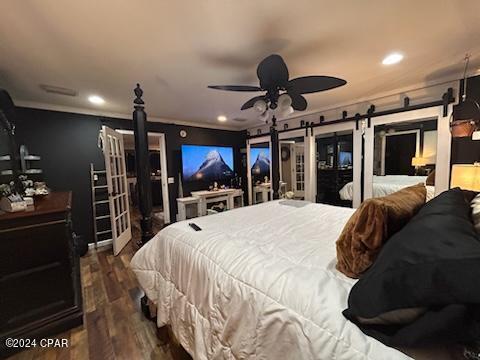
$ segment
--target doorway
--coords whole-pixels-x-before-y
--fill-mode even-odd
[[[280,149],[280,185],[279,187],[281,195],[287,195],[288,198],[292,198],[304,200],[305,196],[305,150],[304,137],[296,137],[283,140],[283,139],[279,141]]]
[[[314,162],[313,169],[315,177],[315,202],[332,205],[356,208],[361,204],[362,152],[362,128],[356,126],[355,122],[347,122],[349,123],[328,124],[314,128],[313,135],[314,145]]]
[[[148,132],[148,147],[151,173],[152,195],[152,217],[154,232],[157,232],[166,225],[170,223],[168,182],[165,137],[163,133]],[[140,212],[138,206],[138,199],[136,169],[136,158],[135,143],[133,131],[121,130],[116,130],[123,134],[126,166],[128,190],[132,222],[132,227],[136,230],[140,229],[139,218],[140,220]]]
[[[386,133],[382,140],[385,142],[383,153],[382,162],[383,175],[414,175],[415,169],[411,164],[411,160],[419,151],[419,130],[415,130],[411,131],[405,131]]]

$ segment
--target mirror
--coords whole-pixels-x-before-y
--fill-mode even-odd
[[[270,147],[268,141],[263,143],[250,144],[250,155],[249,153],[251,168],[250,170],[251,174],[252,202],[254,204],[271,200],[271,184],[270,180],[271,176],[271,166]]]
[[[283,139],[279,141],[280,149],[280,196],[291,199],[305,200],[305,150],[304,137],[293,137],[295,138]]]
[[[316,153],[316,163],[317,195],[316,202],[338,206],[352,207],[354,190],[353,181],[353,130],[346,130],[344,131],[334,132],[316,135],[315,139]]]
[[[374,126],[374,141],[372,192],[372,197],[378,197],[387,195],[406,187],[421,183],[427,184],[427,201],[435,195],[435,170],[437,153],[437,120],[416,120],[405,122],[398,122],[391,124],[383,124]]]

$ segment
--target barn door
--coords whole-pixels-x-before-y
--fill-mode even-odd
[[[103,147],[103,151],[105,159],[106,176],[107,180],[111,223],[113,246],[114,255],[118,255],[123,248],[131,239],[131,226],[129,209],[128,194],[123,137],[122,134],[115,131],[105,126],[102,127]]]

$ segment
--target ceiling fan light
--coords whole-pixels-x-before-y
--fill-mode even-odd
[[[283,117],[285,117],[293,113],[294,111],[293,107],[292,106],[288,106],[288,107],[279,110],[278,112],[278,116]]]
[[[288,110],[289,106],[290,108],[292,104],[292,98],[287,94],[283,94],[279,96],[278,101],[278,107],[282,110],[280,111]]]
[[[254,104],[253,106],[254,110],[260,113],[264,113],[267,109],[267,103],[263,100],[257,100]]]
[[[260,115],[259,118],[260,121],[264,122],[268,121],[269,116],[269,114],[270,116],[269,111],[266,111]]]

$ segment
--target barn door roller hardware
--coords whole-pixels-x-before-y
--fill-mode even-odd
[[[319,123],[310,123],[311,128],[333,124],[354,121],[359,122],[360,120],[367,119],[367,126],[371,127],[371,118],[410,111],[439,106],[443,106],[443,114],[445,118],[448,114],[448,105],[455,102],[452,88],[448,88],[440,100],[423,103],[415,105],[410,105],[410,99],[406,96],[402,107],[392,109],[383,111],[375,112],[375,105],[371,105],[365,114],[356,114],[348,118],[346,110],[342,112],[342,117],[339,119],[329,121],[325,121],[325,118],[321,115]],[[301,129],[305,127],[305,121],[302,119],[300,127],[282,130],[278,133]],[[356,128],[360,128],[358,124]]]

